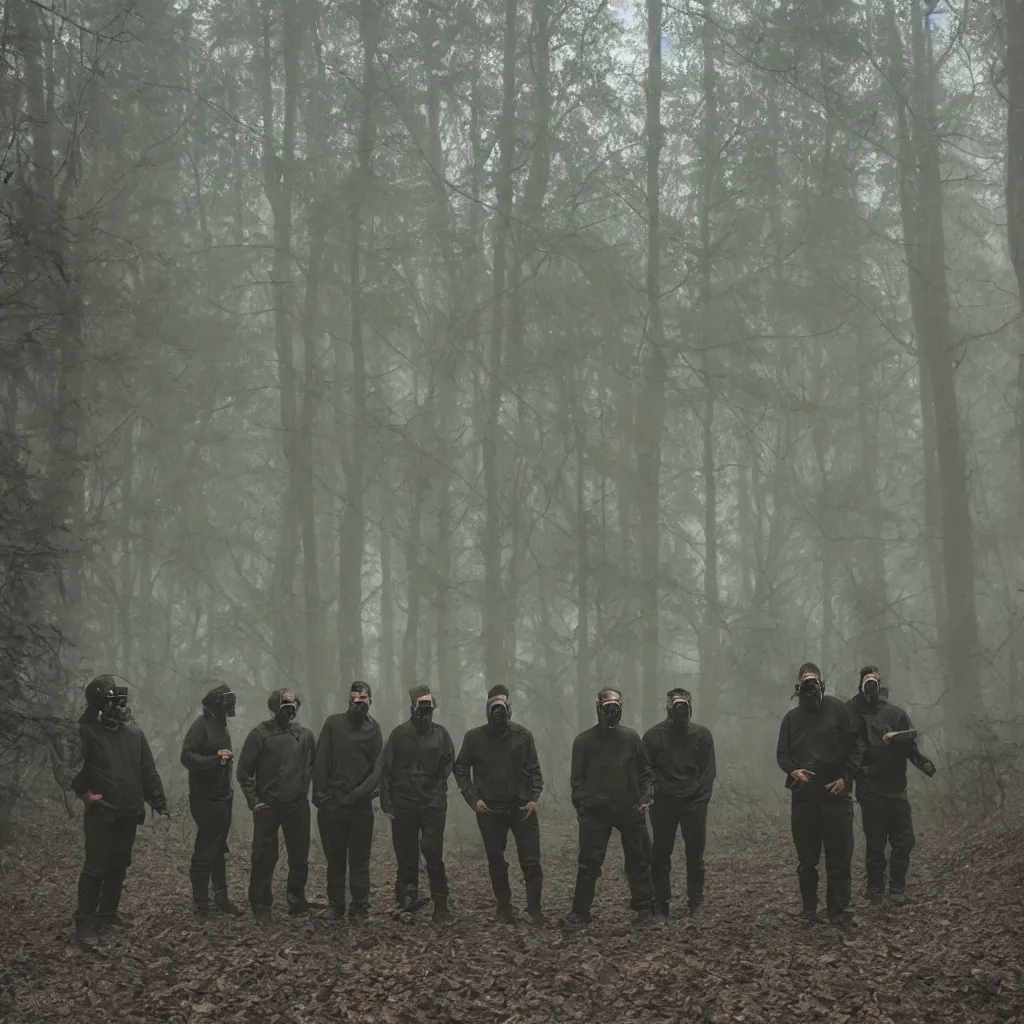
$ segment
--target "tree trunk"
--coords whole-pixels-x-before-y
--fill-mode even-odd
[[[393,577],[391,521],[388,517],[381,521],[379,537],[379,551],[381,575],[380,610],[380,645],[378,665],[382,696],[389,704],[401,705],[397,700],[398,694],[395,677],[395,602]]]
[[[664,423],[666,365],[662,322],[660,270],[660,156],[662,145],[661,107],[662,89],[662,0],[647,0],[649,58],[646,86],[647,249],[646,289],[647,315],[643,400],[639,411],[636,442],[641,540],[642,704],[644,721],[655,721],[660,710],[659,647],[660,500],[661,449]]]
[[[494,223],[492,317],[487,367],[484,432],[482,448],[485,499],[484,548],[483,554],[485,581],[483,627],[484,665],[486,684],[492,686],[505,681],[507,667],[504,646],[504,597],[502,577],[502,534],[499,459],[500,412],[502,391],[502,350],[509,234],[513,197],[513,162],[515,146],[517,19],[517,0],[505,0],[502,106],[497,135],[499,158],[496,179],[497,209]]]
[[[722,614],[719,583],[717,511],[717,486],[714,444],[715,394],[717,363],[713,356],[714,336],[714,315],[712,289],[713,255],[712,220],[719,174],[718,121],[716,73],[714,42],[715,20],[712,0],[704,0],[702,26],[704,124],[702,142],[702,175],[699,220],[700,242],[700,293],[701,341],[700,366],[705,392],[702,417],[702,475],[704,487],[704,601],[700,651],[700,697],[702,722],[713,730],[719,715],[721,626]]]
[[[1008,248],[1012,265],[1016,274],[1022,317],[1018,325],[1019,342],[1016,421],[1019,465],[1019,497],[1021,512],[1024,516],[1024,60],[1020,59],[1024,51],[1024,0],[1005,0],[1005,24],[1006,46],[1004,63],[1006,76],[1007,116],[1007,174],[1006,187]]]

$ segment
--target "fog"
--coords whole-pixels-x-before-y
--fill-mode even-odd
[[[1021,5],[951,5],[935,19],[894,0],[625,5],[537,0],[428,2],[7,0],[0,43],[0,389],[0,821],[21,795],[56,791],[45,760],[83,708],[82,686],[101,671],[122,675],[171,794],[185,793],[177,750],[213,674],[238,693],[237,737],[266,715],[267,692],[288,685],[301,696],[300,722],[314,728],[346,704],[352,679],[372,684],[375,716],[387,730],[408,715],[408,688],[429,684],[453,739],[482,721],[487,687],[508,685],[515,718],[536,733],[550,801],[566,802],[571,738],[594,721],[597,689],[621,687],[627,725],[645,729],[663,716],[666,690],[685,685],[718,747],[721,815],[784,800],[773,744],[803,660],[820,663],[829,693],[852,697],[861,665],[874,663],[942,770],[930,792],[933,809],[950,816],[995,811],[1018,761],[1024,705],[1024,425],[1021,300],[1024,283],[1024,70],[1005,54],[1024,51]]]

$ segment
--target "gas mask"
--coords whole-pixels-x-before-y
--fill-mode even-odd
[[[369,701],[358,700],[354,699],[355,691],[352,698],[350,698],[348,711],[350,718],[354,724],[360,725],[367,720],[369,714],[370,706]],[[357,691],[362,694],[365,691]]]
[[[290,700],[284,700],[282,692],[276,692],[268,699],[268,706],[278,726],[286,729],[296,717],[301,704],[300,700],[293,695]]]
[[[599,723],[609,730],[616,728],[620,723],[622,715],[622,704],[620,698],[615,697],[599,701],[597,706]]]
[[[809,677],[800,681],[796,688],[800,706],[807,710],[816,711],[823,706],[824,686],[822,680],[815,677]]]
[[[212,691],[203,700],[203,705],[210,710],[216,719],[223,723],[227,717],[234,717],[236,713],[236,694],[225,687]]]
[[[687,725],[691,717],[691,705],[689,699],[681,695],[676,695],[670,698],[668,706],[668,715],[669,719],[674,725],[681,726]]]
[[[432,718],[436,705],[432,698],[428,697],[419,700],[411,707],[411,715],[417,732],[422,733],[428,732],[431,726]]]
[[[103,725],[112,730],[116,730],[120,725],[130,721],[130,709],[128,701],[128,688],[115,686],[112,693],[105,698],[103,707],[100,713],[100,720]]]
[[[880,702],[882,694],[879,677],[873,675],[868,675],[860,682],[860,690],[868,704],[876,705]]]
[[[511,714],[510,705],[503,699],[497,698],[488,702],[486,712],[488,722],[495,732],[501,734],[507,732]]]

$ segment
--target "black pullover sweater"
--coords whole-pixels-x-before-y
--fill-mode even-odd
[[[923,771],[930,763],[922,753],[913,738],[899,737],[885,744],[882,737],[887,733],[912,729],[911,719],[905,710],[883,700],[876,704],[870,703],[860,693],[847,704],[858,726],[864,754],[856,780],[857,796],[903,796],[907,789],[907,760]]]
[[[193,723],[184,739],[180,758],[181,764],[188,770],[189,790],[190,796],[213,801],[227,801],[233,798],[231,761],[223,762],[216,752],[221,749],[232,749],[230,736],[226,723],[219,721],[211,711],[204,709],[203,714]]]
[[[371,716],[357,723],[348,711],[329,716],[324,723],[316,748],[313,782],[313,803],[315,807],[339,806],[368,806],[372,799],[372,791],[362,795],[358,801],[353,801],[351,794],[372,775],[376,761],[382,750],[383,743],[380,725]]]
[[[683,724],[665,720],[652,727],[644,734],[643,744],[648,753],[655,778],[654,799],[663,798],[695,804],[710,801],[716,773],[715,749],[711,732],[703,726],[690,722]]]
[[[510,722],[506,731],[501,734],[488,724],[470,730],[466,734],[454,767],[454,775],[467,804],[475,810],[477,801],[482,799],[489,809],[496,812],[516,810],[527,802],[538,800],[543,789],[543,780],[534,739],[529,730],[517,723]]]
[[[857,722],[843,701],[826,694],[820,709],[812,710],[799,706],[789,710],[781,724],[777,750],[777,764],[787,775],[786,784],[796,795],[817,795],[828,784],[840,778],[845,780],[847,792],[851,789],[863,755],[863,745],[860,741]],[[796,783],[790,773],[801,768],[813,773],[809,783]]]
[[[639,735],[632,729],[619,725],[611,729],[599,724],[577,735],[573,743],[571,775],[571,800],[577,811],[618,814],[626,812],[651,801],[654,779],[647,751]]]
[[[256,725],[247,737],[238,761],[236,778],[251,810],[261,802],[271,807],[290,809],[298,806],[308,795],[312,776],[315,751],[315,740],[310,730],[293,722],[282,728],[274,719]]]

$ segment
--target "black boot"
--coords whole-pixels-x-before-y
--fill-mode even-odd
[[[369,917],[369,905],[365,902],[359,901],[355,901],[350,904],[349,911],[349,916],[352,921],[361,923],[367,921]]]
[[[242,916],[243,911],[230,900],[227,890],[214,889],[213,907],[218,911],[233,916]]]
[[[109,877],[105,879],[102,887],[95,917],[97,924],[101,927],[131,928],[132,924],[129,915],[120,914],[118,910],[123,888],[124,878],[123,877]]]
[[[510,904],[503,904],[498,906],[495,919],[497,923],[515,925],[517,920],[515,912]]]
[[[434,897],[434,908],[431,921],[435,924],[447,924],[452,922],[453,917],[449,909],[447,897]]]
[[[75,919],[75,933],[77,942],[84,948],[91,950],[96,948],[99,943],[98,933],[95,921],[90,917],[76,914]]]

